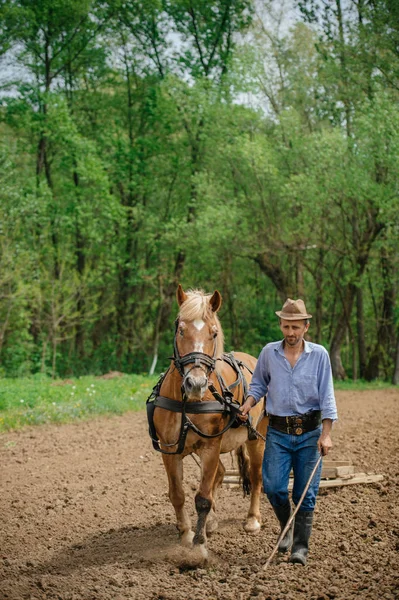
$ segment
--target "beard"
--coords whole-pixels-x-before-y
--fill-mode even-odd
[[[285,342],[286,342],[288,346],[293,347],[297,345],[301,340],[301,338],[299,337],[294,336],[290,336],[285,338]]]

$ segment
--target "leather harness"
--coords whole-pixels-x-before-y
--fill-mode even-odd
[[[161,386],[169,371],[161,375],[160,379],[154,387],[146,403],[149,432],[154,449],[164,454],[180,454],[184,451],[186,438],[189,430],[204,438],[213,438],[221,436],[231,427],[248,426],[249,439],[256,439],[250,418],[244,422],[237,418],[241,404],[234,400],[232,390],[241,384],[243,391],[243,399],[245,399],[248,391],[248,385],[242,371],[245,367],[252,375],[252,370],[242,361],[237,359],[233,353],[223,354],[222,358],[216,358],[200,352],[193,352],[181,357],[178,350],[175,330],[174,345],[174,353],[172,359],[175,367],[182,377],[182,384],[181,388],[182,400],[176,400],[160,395]],[[208,389],[216,400],[193,402],[188,402],[184,387],[185,378],[192,369],[198,367],[205,368],[208,377],[214,370],[221,390],[220,394],[212,382],[208,380]],[[172,412],[181,413],[181,426],[178,440],[171,444],[161,444],[166,447],[178,446],[176,451],[163,450],[154,425],[153,415],[156,407],[163,408]],[[188,414],[219,414],[229,415],[229,421],[222,430],[215,434],[205,434],[189,419]],[[217,360],[223,360],[233,369],[237,376],[236,380],[231,385],[226,385],[222,376],[215,368]],[[194,364],[185,374],[184,367],[190,364]],[[176,331],[178,326],[178,321],[176,321]]]

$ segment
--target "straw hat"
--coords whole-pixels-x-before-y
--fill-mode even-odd
[[[301,299],[295,300],[288,298],[284,304],[281,311],[276,311],[276,315],[282,319],[289,320],[295,320],[308,319],[312,318],[312,314],[307,314],[305,303]]]

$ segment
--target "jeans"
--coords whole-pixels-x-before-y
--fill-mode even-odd
[[[282,506],[288,502],[288,491],[289,475],[292,467],[294,474],[294,484],[292,492],[292,498],[295,505],[298,503],[313,469],[319,457],[317,444],[322,428],[320,424],[315,430],[297,436],[281,432],[269,426],[268,428],[262,468],[263,486],[269,500],[273,507]],[[301,511],[314,511],[321,475],[322,464],[320,464],[301,505]]]

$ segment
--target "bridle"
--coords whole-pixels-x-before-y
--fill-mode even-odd
[[[177,344],[177,337],[179,326],[179,319],[176,319],[175,324],[174,349],[172,360],[177,370],[182,378],[182,384],[181,388],[183,401],[186,395],[185,388],[186,380],[191,371],[196,368],[200,368],[204,372],[209,386],[209,377],[215,369],[217,360],[216,355],[217,351],[216,336],[214,342],[213,357],[201,352],[191,352],[181,357]],[[185,366],[192,364],[192,366],[187,370],[185,370]]]

